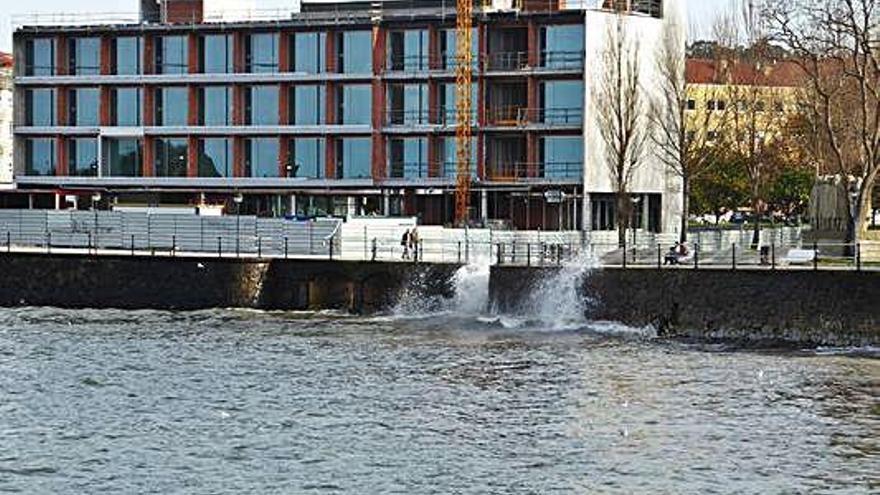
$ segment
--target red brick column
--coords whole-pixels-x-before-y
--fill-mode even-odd
[[[380,180],[388,177],[385,141],[382,131],[385,123],[385,88],[380,76],[384,70],[386,54],[386,30],[376,25],[373,29],[373,47],[372,51],[373,65],[372,98],[372,143],[371,174],[374,180]]]
[[[338,61],[336,49],[336,37],[337,33],[329,30],[326,35],[326,55],[325,59],[327,72],[333,73],[338,72],[342,69],[338,67]]]
[[[56,122],[58,126],[64,126],[68,125],[69,117],[69,90],[67,87],[59,86],[56,90]]]
[[[291,38],[289,32],[281,32],[279,35],[279,45],[278,49],[279,59],[279,72],[284,73],[290,72],[290,55],[289,50]]]
[[[286,136],[279,136],[279,150],[278,157],[279,177],[286,178],[287,176],[287,171],[286,166],[288,161],[290,157],[290,153],[289,140]]]
[[[199,156],[198,149],[198,139],[193,136],[189,136],[188,139],[187,176],[190,177],[198,177],[199,172],[198,169],[198,160]]]
[[[188,36],[188,47],[187,54],[188,72],[192,74],[200,73],[199,60],[199,36],[195,33],[190,33]]]
[[[99,108],[99,124],[102,126],[108,126],[112,125],[111,118],[111,104],[112,106],[111,90],[110,86],[104,85],[100,87]]]
[[[245,44],[245,35],[241,32],[235,32],[233,35],[233,61],[234,71],[239,73],[241,72],[245,72],[246,67],[245,66],[246,55]]]
[[[429,70],[440,70],[442,65],[440,50],[440,43],[439,30],[435,24],[428,25],[428,66]]]
[[[105,75],[110,75],[113,71],[112,48],[113,38],[106,36],[102,36],[100,42],[100,74]]]
[[[145,85],[143,88],[144,101],[142,109],[143,113],[142,117],[144,126],[152,126],[156,125],[155,118],[155,87],[151,85]]]
[[[56,155],[57,159],[56,168],[56,176],[69,176],[69,163],[67,141],[62,135],[58,135],[56,141]]]
[[[278,108],[279,125],[290,125],[290,99],[291,85],[288,83],[281,83],[279,86],[279,110]]]
[[[336,148],[337,138],[332,136],[327,136],[325,143],[325,178],[331,179],[336,177]]]
[[[155,177],[155,138],[151,136],[145,136],[143,140],[143,177]]]
[[[60,35],[55,38],[56,48],[56,74],[61,76],[70,74],[69,67],[69,49],[67,36]]]
[[[155,62],[156,46],[157,40],[155,35],[144,35],[143,56],[144,57],[143,64],[143,70],[144,74],[156,74],[156,69]]]
[[[233,137],[233,177],[244,177],[245,170],[244,163],[245,158],[244,153],[244,139],[239,136]]]

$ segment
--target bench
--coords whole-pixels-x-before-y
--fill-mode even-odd
[[[789,264],[805,264],[814,262],[817,256],[816,250],[811,249],[790,249],[786,256],[785,262]]]

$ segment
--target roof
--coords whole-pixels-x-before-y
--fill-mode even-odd
[[[803,71],[796,63],[789,61],[773,62],[760,71],[752,64],[712,60],[714,59],[688,59],[686,66],[686,79],[688,83],[697,84],[726,84],[749,85],[776,87],[794,87],[803,86],[806,81],[806,76]]]
[[[12,54],[7,53],[3,52],[0,52],[0,68],[13,68],[14,60]]]

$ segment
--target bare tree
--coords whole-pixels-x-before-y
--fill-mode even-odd
[[[825,167],[848,181],[852,193],[845,195],[850,203],[847,239],[855,244],[865,237],[868,226],[868,216],[872,208],[872,196],[880,169],[880,3],[875,0],[780,0],[764,10],[775,40],[784,44],[793,54],[793,59],[803,70],[808,81],[808,105],[817,132],[817,156],[826,162]]]
[[[648,137],[644,97],[640,83],[639,44],[627,33],[624,14],[617,14],[616,22],[609,26],[607,34],[607,49],[602,53],[603,73],[594,97],[599,123],[599,132],[605,147],[605,157],[616,199],[617,214],[618,240],[620,247],[625,244],[626,232],[631,220],[632,208],[631,187],[634,176],[641,163]]]
[[[724,109],[708,109],[703,103],[695,100],[698,94],[708,101],[718,101],[719,90],[716,85],[706,85],[703,91],[686,79],[686,61],[682,55],[682,49],[685,43],[683,30],[678,24],[672,23],[665,28],[657,62],[660,85],[659,94],[652,104],[650,119],[654,132],[650,135],[658,157],[669,172],[682,182],[682,213],[680,229],[680,241],[686,243],[690,205],[691,182],[709,170],[719,150],[717,139],[726,123],[726,113]]]

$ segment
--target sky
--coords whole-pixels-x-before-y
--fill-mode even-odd
[[[0,0],[4,5],[0,9],[0,51],[11,51],[12,16],[37,13],[114,12],[137,13],[139,0],[43,0]],[[708,29],[717,13],[723,11],[731,4],[733,0],[685,0],[692,25],[700,29]],[[293,0],[256,0],[257,8],[284,8],[289,7],[293,4]],[[71,9],[71,4],[76,5]]]

